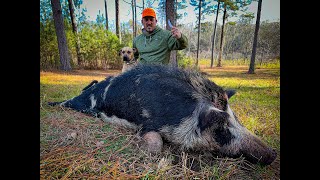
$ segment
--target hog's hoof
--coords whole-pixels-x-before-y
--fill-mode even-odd
[[[156,154],[160,153],[162,149],[163,143],[162,139],[159,133],[152,131],[143,135],[143,137],[142,137],[144,141],[143,148],[145,148],[148,152],[152,154]]]

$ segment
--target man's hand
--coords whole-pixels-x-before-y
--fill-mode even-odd
[[[178,39],[182,38],[181,37],[181,33],[179,29],[177,27],[173,26],[171,30],[171,32],[173,36],[174,37]]]

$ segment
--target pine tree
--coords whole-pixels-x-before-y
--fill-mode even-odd
[[[68,49],[67,41],[65,32],[64,27],[64,23],[62,15],[61,5],[59,0],[51,0],[52,9],[54,22],[57,37],[59,53],[60,57],[61,69],[65,71],[69,71],[71,70],[70,59]]]

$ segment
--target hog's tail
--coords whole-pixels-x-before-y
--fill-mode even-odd
[[[72,107],[71,104],[71,102],[70,102],[72,99],[68,100],[67,100],[56,102],[48,102],[48,105],[53,106],[60,105],[58,106],[68,107]]]
[[[64,107],[75,108],[73,104],[72,103],[73,98],[67,100],[56,102],[48,102],[48,105],[53,106],[60,105],[58,106]]]
[[[48,105],[53,106],[55,106],[64,102],[66,101],[61,101],[59,102],[48,102]]]

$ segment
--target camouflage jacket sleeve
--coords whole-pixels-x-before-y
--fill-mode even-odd
[[[177,39],[171,35],[170,36],[168,42],[168,46],[170,50],[180,50],[185,49],[188,45],[188,40],[186,36],[185,35],[181,33],[181,38]]]

